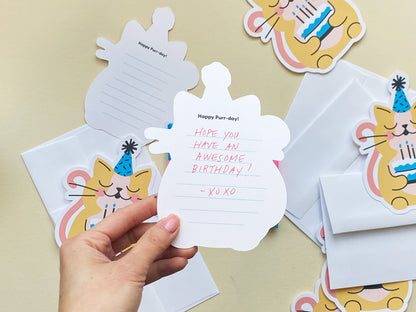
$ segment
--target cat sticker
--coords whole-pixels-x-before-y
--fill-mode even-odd
[[[321,280],[317,281],[315,294],[302,294],[295,299],[292,303],[291,312],[361,312],[402,312],[406,310],[412,293],[412,281],[398,282],[348,288],[332,290],[329,283],[329,277],[327,263],[325,261],[322,272]]]
[[[65,180],[65,186],[68,191],[66,198],[72,202],[57,224],[55,230],[55,237],[59,246],[68,238],[72,237],[93,227],[102,220],[121,208],[147,197],[152,178],[152,168],[148,167],[136,170],[133,161],[137,153],[138,145],[132,138],[125,140],[121,147],[122,155],[119,161],[113,166],[101,157],[96,157],[93,166],[92,175],[86,170],[80,169],[72,170],[67,176]]]
[[[407,76],[401,73],[395,73],[390,79],[388,87],[392,95],[389,107],[377,104],[372,107],[371,114],[371,119],[360,123],[356,128],[354,134],[354,140],[360,147],[360,152],[367,155],[364,178],[364,182],[370,195],[384,204],[392,211],[396,213],[404,213],[416,207],[416,103],[410,104],[408,99],[407,92],[409,85],[409,80]]]
[[[330,71],[353,44],[362,38],[365,32],[365,25],[360,13],[353,3],[347,0],[247,0],[254,7],[246,14],[244,22],[245,28],[248,34],[254,37],[260,37],[264,44],[271,40],[276,54],[281,63],[289,69],[297,73],[309,72],[324,73]]]
[[[339,310],[343,312],[361,312],[359,311],[385,312],[389,311],[402,312],[406,310],[412,293],[412,281],[408,281],[388,283],[382,283],[374,285],[356,287],[331,290],[329,282],[329,276],[327,264],[325,262],[322,272],[321,280],[323,292],[328,299],[329,300],[335,303]]]

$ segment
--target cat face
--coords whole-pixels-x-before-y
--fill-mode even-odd
[[[409,111],[401,113],[395,112],[383,106],[375,106],[374,111],[377,123],[375,134],[379,136],[375,141],[376,145],[378,143],[380,147],[377,147],[382,154],[388,152],[388,150],[384,145],[388,142],[389,147],[395,151],[393,153],[397,154],[395,158],[408,159],[416,158],[412,148],[416,147],[416,119],[414,115],[416,106],[414,105]]]
[[[361,310],[369,311],[385,309],[396,310],[400,310],[403,306],[405,301],[408,296],[409,286],[409,282],[397,282],[361,287],[357,287],[345,289],[335,290],[337,299],[338,299],[341,305],[345,307],[347,311],[363,311]]]
[[[148,196],[148,188],[152,175],[151,169],[145,169],[134,173],[130,176],[123,176],[116,173],[108,163],[101,159],[97,158],[94,165],[94,173],[90,180],[86,183],[84,190],[84,200],[85,212],[84,217],[86,217],[85,225],[85,229],[91,228],[100,221],[117,210],[126,206],[138,200],[140,200]]]

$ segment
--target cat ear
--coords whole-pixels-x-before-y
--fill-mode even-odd
[[[149,184],[152,176],[152,170],[150,168],[146,168],[148,169],[145,169],[138,171],[134,173],[133,174],[132,178],[136,179],[145,180],[149,180]]]
[[[384,106],[379,105],[375,105],[374,108],[374,115],[377,121],[377,123],[385,123],[385,121],[390,119],[393,118],[394,118],[394,111]]]
[[[99,158],[97,158],[94,164],[94,176],[104,176],[110,173],[112,174],[114,172],[110,165],[106,162],[103,160]]]

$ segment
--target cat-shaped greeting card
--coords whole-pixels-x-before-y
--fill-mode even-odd
[[[71,170],[67,176],[64,182],[65,187],[68,191],[66,197],[71,203],[55,226],[55,237],[59,246],[63,241],[93,227],[102,220],[121,208],[140,200],[148,196],[148,190],[152,183],[152,167],[138,168],[134,164],[135,155],[137,155],[138,145],[132,138],[125,139],[120,149],[122,153],[119,161],[113,166],[101,157],[95,157],[93,165],[92,175],[90,175],[91,170],[79,169]]]
[[[158,216],[163,217],[171,213],[177,214],[181,219],[181,227],[179,235],[173,244],[178,247],[189,247],[195,245],[211,247],[229,247],[239,250],[248,250],[254,248],[266,234],[269,229],[277,224],[284,214],[286,203],[286,188],[282,177],[274,162],[283,159],[283,148],[289,143],[289,129],[281,119],[275,116],[260,116],[260,100],[256,96],[251,95],[232,100],[228,90],[231,80],[229,70],[219,63],[213,63],[202,69],[202,79],[206,88],[202,99],[186,92],[181,92],[176,95],[174,102],[174,122],[171,129],[151,128],[146,129],[145,134],[147,138],[160,140],[150,145],[150,152],[155,153],[169,152],[172,158],[163,176],[158,195]]]
[[[388,87],[392,94],[390,105],[373,105],[371,113],[371,119],[360,123],[354,133],[354,140],[360,147],[360,152],[367,155],[364,182],[370,195],[384,204],[394,213],[404,213],[416,207],[416,103],[410,104],[407,93],[409,85],[409,79],[405,74],[395,73],[390,79]]]
[[[353,3],[347,0],[247,0],[254,7],[247,14],[244,22],[246,31],[253,37],[259,37],[265,43],[271,40],[277,56],[284,66],[295,72],[311,72],[324,73],[330,71],[351,46],[355,42],[361,39],[365,31],[365,26],[360,13]]]
[[[138,144],[143,145],[147,142],[143,135],[144,129],[150,126],[165,127],[173,118],[172,106],[174,97],[178,91],[191,89],[198,83],[199,75],[197,68],[191,63],[184,60],[187,49],[185,42],[168,41],[168,32],[173,26],[175,19],[170,8],[157,8],[153,15],[153,24],[146,30],[135,20],[129,21],[125,27],[120,41],[115,44],[101,37],[97,39],[97,45],[103,49],[97,49],[96,56],[101,59],[108,61],[108,66],[92,82],[85,99],[85,118],[88,124],[94,128],[101,129],[121,139],[128,135],[133,134],[139,139]]]

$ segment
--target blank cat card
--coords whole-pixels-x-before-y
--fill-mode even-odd
[[[359,11],[351,1],[345,0],[247,0],[253,8],[245,15],[244,25],[248,34],[254,37],[260,37],[265,44],[271,39],[276,55],[282,64],[292,71],[301,73],[306,72],[324,73],[333,69],[337,62],[347,51],[352,45],[363,37],[366,27]]]
[[[391,93],[390,103],[386,105],[374,104],[371,108],[371,120],[362,121],[354,130],[354,140],[360,147],[360,152],[367,156],[364,178],[364,182],[370,195],[384,204],[394,213],[405,213],[416,207],[416,101],[411,102],[407,92],[409,85],[409,80],[407,75],[397,72],[391,76],[387,86]]]
[[[65,176],[64,185],[67,190],[66,199],[70,201],[71,203],[61,216],[58,221],[55,228],[55,237],[59,246],[68,238],[72,237],[93,227],[98,223],[119,209],[141,200],[149,195],[149,190],[153,189],[155,167],[151,166],[142,166],[136,165],[135,160],[140,151],[135,139],[131,138],[123,139],[120,149],[120,157],[118,161],[107,161],[101,156],[94,157],[93,168],[89,170],[81,169],[73,169]]]
[[[273,160],[283,160],[282,149],[289,143],[289,130],[285,123],[276,116],[260,116],[260,102],[256,96],[251,95],[232,100],[228,90],[231,80],[229,70],[219,63],[214,63],[202,69],[202,80],[206,87],[202,100],[186,92],[177,93],[174,103],[174,123],[172,129],[150,128],[145,130],[145,134],[148,139],[156,139],[160,141],[150,144],[151,153],[160,153],[169,152],[172,158],[162,179],[158,197],[158,214],[163,217],[173,212],[181,217],[181,231],[173,245],[179,247],[189,247],[195,245],[210,247],[229,247],[239,250],[248,250],[254,248],[266,234],[269,229],[277,224],[284,214],[286,203],[286,191],[284,182]]]
[[[108,67],[99,74],[90,86],[85,101],[85,119],[90,126],[104,130],[120,139],[132,133],[141,140],[138,144],[143,145],[148,142],[143,135],[144,129],[150,126],[165,127],[172,119],[172,107],[173,99],[178,91],[191,89],[197,84],[199,77],[197,68],[192,64],[183,60],[187,50],[186,44],[182,42],[172,42],[168,40],[168,32],[174,25],[174,16],[170,8],[157,8],[154,13],[152,26],[146,31],[137,21],[131,21],[126,25],[120,41],[114,44],[103,38],[98,38],[97,45],[103,48],[96,51],[96,57],[108,61]]]

